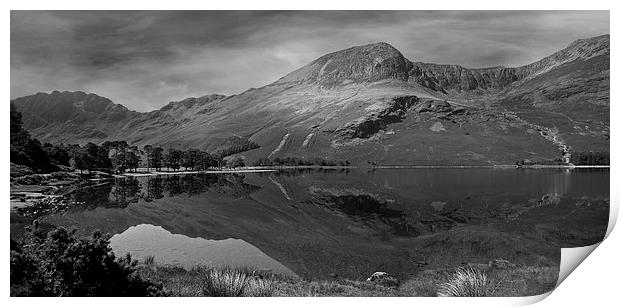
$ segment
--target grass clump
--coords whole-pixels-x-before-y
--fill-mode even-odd
[[[491,296],[494,290],[491,280],[483,273],[478,270],[471,267],[466,268],[458,268],[448,281],[439,285],[437,293],[437,296],[444,297],[478,297]]]
[[[244,287],[243,296],[254,297],[267,297],[274,296],[275,288],[274,284],[270,281],[261,279],[253,278],[249,278],[246,283],[246,287]]]
[[[202,293],[204,296],[225,297],[252,296],[272,296],[275,288],[270,281],[261,279],[257,277],[251,276],[242,271],[229,268],[219,269],[212,268],[208,270],[204,276],[202,287]]]
[[[155,257],[152,255],[148,255],[150,256],[146,256],[143,260],[143,264],[149,266],[151,266],[155,265]]]

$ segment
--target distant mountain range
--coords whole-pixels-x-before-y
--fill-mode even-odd
[[[568,158],[571,152],[592,150],[609,151],[609,90],[609,34],[573,42],[566,48],[536,62],[516,68],[499,67],[471,69],[460,66],[411,62],[387,42],[354,47],[328,54],[266,86],[230,96],[210,95],[173,102],[158,110],[143,113],[132,111],[103,97],[79,92],[39,93],[10,101],[23,115],[24,127],[41,141],[70,143],[103,142],[107,140],[125,140],[136,145],[156,144],[165,147],[218,149],[233,136],[247,138],[261,147],[240,154],[250,161],[263,157],[285,157],[347,159],[357,165],[370,161],[382,164],[455,164],[478,165],[513,163],[518,159],[549,160],[561,157]]]

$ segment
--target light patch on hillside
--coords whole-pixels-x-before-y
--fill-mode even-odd
[[[446,131],[446,130],[442,123],[440,122],[436,122],[434,125],[429,128],[431,131],[435,132]]]
[[[388,103],[387,103],[384,101],[379,101],[370,105],[365,108],[365,111],[371,112],[374,111],[381,111],[388,107]]]
[[[290,133],[287,133],[283,138],[277,147],[272,151],[268,157],[269,158],[277,153],[283,149],[289,136],[290,136]]]
[[[308,134],[304,141],[303,140],[302,147],[308,147],[310,141],[314,135],[314,133],[309,133],[311,134]]]
[[[447,203],[448,202],[438,201],[434,201],[430,203],[430,206],[433,207],[434,210],[438,211],[442,211],[445,206]]]

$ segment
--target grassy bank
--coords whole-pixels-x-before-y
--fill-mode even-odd
[[[250,269],[234,269],[228,268],[220,269],[197,267],[188,270],[177,266],[158,265],[150,261],[140,265],[137,271],[141,278],[161,285],[165,295],[172,296],[282,296],[286,297],[297,296],[360,296],[364,297],[379,296],[407,296],[411,297],[446,296],[523,296],[536,295],[552,290],[557,280],[558,268],[552,267],[505,266],[483,265],[476,267],[470,267],[424,270],[395,286],[385,286],[380,283],[363,280],[337,279],[331,280],[308,280],[269,274],[262,274]]]

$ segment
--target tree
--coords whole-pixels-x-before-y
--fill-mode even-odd
[[[217,163],[212,155],[207,152],[199,151],[197,155],[196,162],[196,167],[201,170],[205,170],[213,166],[217,166]]]
[[[23,123],[22,121],[22,117],[21,113],[16,111],[13,103],[10,103],[10,141],[11,145],[19,145],[23,146],[27,143],[30,138],[30,136],[28,132],[22,128]]]
[[[189,152],[187,151],[180,151],[180,162],[179,164],[187,170],[190,166]]]
[[[160,171],[162,166],[163,154],[163,149],[160,147],[154,147],[151,153],[151,158],[150,165],[156,169],[158,171]]]
[[[127,151],[129,147],[126,141],[106,141],[101,147],[108,149],[109,155],[111,162],[111,166],[114,171],[118,173],[122,173],[128,168],[127,163]]]
[[[99,164],[101,164],[99,155],[99,150],[97,145],[89,142],[89,143],[85,145],[85,150],[83,151],[85,163],[86,168],[89,172],[90,173],[93,169],[98,167]]]
[[[70,155],[71,157],[70,162],[70,166],[76,169],[79,169],[81,174],[85,169],[89,168],[88,167],[88,163],[87,158],[86,149],[78,146],[71,148]]]
[[[150,170],[151,164],[151,159],[152,161],[151,155],[153,150],[153,146],[151,145],[145,145],[143,149],[144,153],[146,154],[147,172],[151,171]]]
[[[57,169],[51,163],[47,154],[38,140],[32,139],[30,135],[22,126],[22,117],[21,113],[17,112],[12,102],[10,105],[10,161],[17,164],[28,166],[41,171],[49,171]]]
[[[178,170],[180,168],[181,152],[178,150],[171,148],[169,148],[167,153],[164,158],[168,169]]]
[[[58,165],[62,165],[69,166],[71,156],[70,158],[68,147],[62,144],[63,143],[57,144],[45,143],[43,145],[43,149],[46,153],[52,163],[54,163]]]
[[[243,167],[245,166],[245,164],[242,158],[237,156],[232,158],[226,163],[228,167],[232,168]]]
[[[129,170],[134,169],[136,172],[141,160],[140,155],[141,153],[137,146],[131,146],[126,152],[126,163],[127,167]]]

